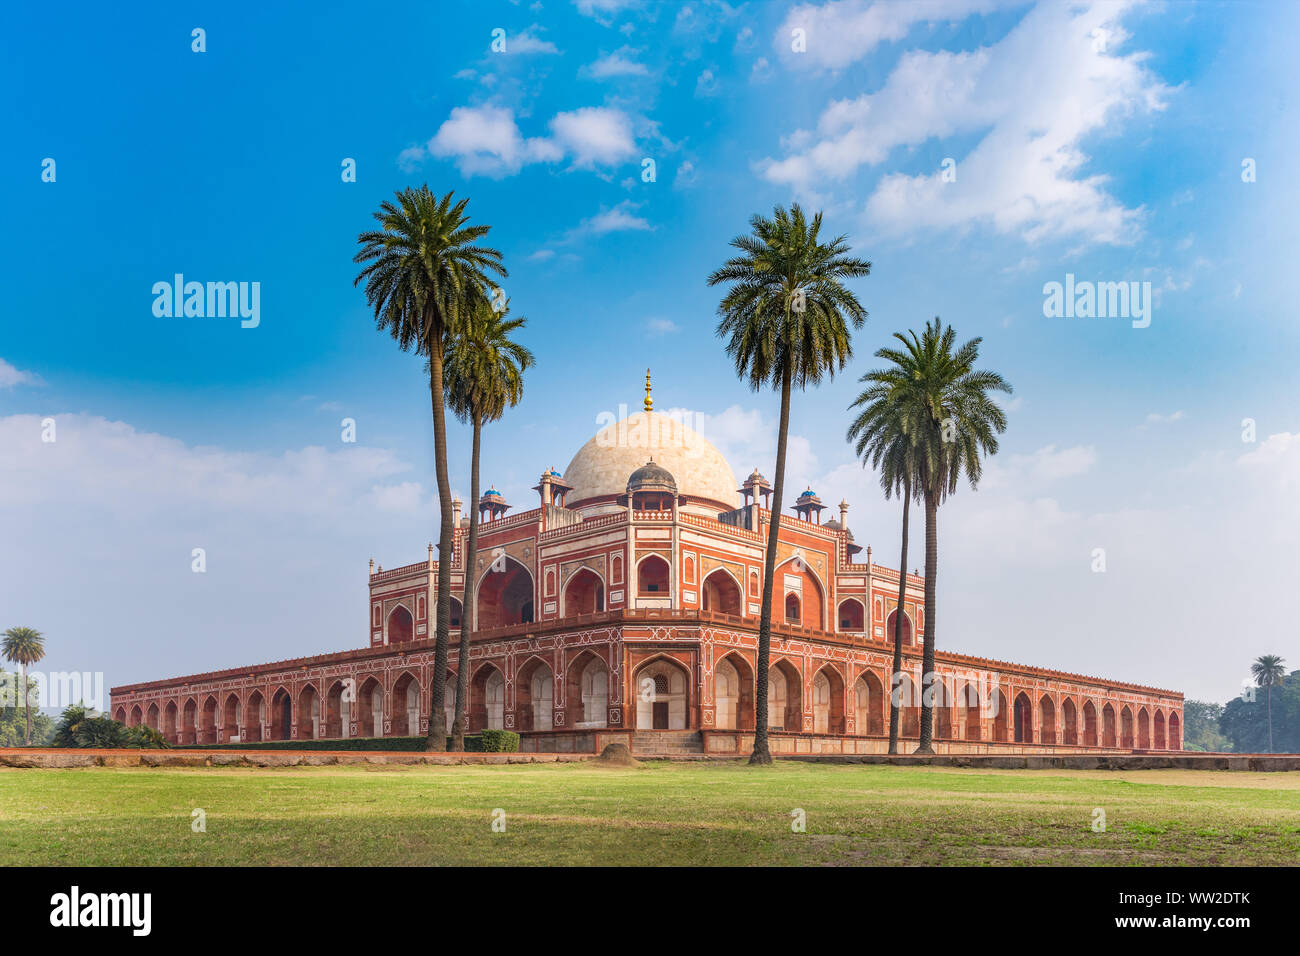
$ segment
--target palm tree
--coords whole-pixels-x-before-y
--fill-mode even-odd
[[[963,472],[974,489],[982,474],[982,458],[999,450],[996,436],[1006,429],[1006,413],[988,396],[993,390],[1011,394],[1012,388],[999,373],[975,369],[981,338],[970,339],[954,351],[955,332],[936,317],[919,336],[913,331],[893,334],[903,348],[882,348],[876,355],[893,364],[866,376],[875,385],[889,390],[902,426],[914,443],[918,499],[924,503],[926,550],[923,659],[920,741],[916,753],[932,753],[934,651],[936,640],[937,513],[939,505],[956,490]]]
[[[5,631],[0,647],[8,662],[21,664],[26,722],[25,744],[30,746],[31,736],[30,691],[27,680],[27,667],[44,659],[44,639],[42,633],[30,627],[12,627]]]
[[[767,705],[773,586],[782,501],[791,395],[792,389],[815,385],[844,367],[851,355],[851,330],[860,329],[868,314],[843,280],[869,275],[870,262],[850,256],[844,235],[823,243],[820,238],[821,212],[809,221],[797,203],[789,211],[778,205],[771,220],[756,214],[750,219],[751,234],[735,237],[729,245],[740,251],[709,276],[708,285],[731,284],[719,305],[717,333],[723,339],[738,374],[755,391],[769,386],[781,393],[776,464],[765,561],[756,676],[755,737],[750,764],[770,764]]]
[[[382,228],[359,234],[360,251],[354,256],[355,263],[366,263],[353,284],[365,283],[365,294],[379,329],[390,333],[403,351],[412,350],[427,357],[434,432],[436,478],[440,505],[439,564],[437,584],[436,637],[428,749],[441,751],[446,748],[445,684],[450,628],[451,573],[453,538],[451,490],[448,474],[443,374],[444,352],[450,335],[457,330],[467,303],[483,295],[489,272],[505,277],[500,251],[474,244],[491,229],[484,225],[469,225],[465,198],[454,203],[451,191],[439,199],[425,186],[398,191],[395,202],[384,201],[374,216]]]
[[[472,426],[470,518],[464,561],[464,582],[455,711],[451,734],[453,751],[463,751],[469,670],[469,647],[476,603],[476,555],[479,523],[480,447],[483,424],[501,419],[506,409],[517,405],[522,396],[523,372],[535,364],[533,355],[527,348],[511,340],[510,335],[527,324],[524,318],[507,319],[508,303],[498,312],[487,299],[481,299],[466,313],[463,325],[449,343],[444,370],[447,405],[458,418]]]
[[[881,485],[887,499],[895,492],[902,501],[902,533],[897,607],[893,635],[894,650],[890,689],[889,754],[896,754],[898,749],[902,660],[902,633],[907,576],[906,572],[909,538],[909,505],[919,486],[914,436],[908,431],[908,422],[899,404],[897,391],[888,384],[876,380],[879,373],[872,372],[864,375],[860,381],[869,385],[849,408],[864,408],[850,426],[846,435],[849,441],[856,441],[855,453],[864,463],[879,471]]]
[[[1285,677],[1284,659],[1275,655],[1262,655],[1251,664],[1251,671],[1257,686],[1266,688],[1267,698],[1268,729],[1269,739],[1269,752],[1273,753],[1273,739],[1271,713],[1271,691],[1273,686],[1281,684]]]

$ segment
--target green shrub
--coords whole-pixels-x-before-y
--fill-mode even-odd
[[[519,752],[520,734],[510,731],[485,729],[478,734],[481,739],[481,752]],[[467,736],[466,741],[466,750],[471,749],[469,745],[470,741]]]

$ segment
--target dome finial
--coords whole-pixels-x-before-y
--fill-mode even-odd
[[[650,369],[647,367],[645,388],[646,392],[643,404],[645,412],[651,412],[653,408],[653,400],[651,396],[651,380]]]

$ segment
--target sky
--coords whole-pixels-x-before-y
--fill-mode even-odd
[[[648,365],[657,409],[686,412],[741,475],[774,470],[777,398],[738,381],[715,332],[720,291],[705,282],[754,214],[799,201],[873,266],[853,287],[869,312],[846,369],[793,401],[788,487],[849,503],[849,527],[880,563],[897,565],[900,513],[845,443],[849,407],[891,336],[939,316],[1013,384],[1008,429],[977,490],[964,485],[939,511],[938,647],[1167,688],[1222,702],[1238,692],[1255,656],[1273,652],[1300,666],[1294,548],[1300,539],[1300,439],[1293,276],[1300,236],[1294,3],[831,2],[814,4],[524,0],[517,3],[314,4],[304,11],[223,4],[31,5],[11,12],[0,69],[6,133],[0,167],[6,312],[0,320],[0,627],[31,625],[47,635],[46,670],[102,672],[107,686],[367,645],[367,560],[390,567],[422,560],[438,529],[429,398],[421,361],[376,331],[350,261],[377,205],[409,185],[455,192],[506,259],[511,310],[529,321],[519,337],[537,356],[521,405],[485,431],[482,473],[518,510],[534,506],[537,475],[565,465],[607,414],[638,407]],[[258,319],[157,315],[155,285],[179,274],[189,281],[259,283]],[[1050,283],[1135,283],[1146,314],[1091,317],[1047,313]],[[467,498],[469,430],[449,427],[452,484]],[[908,564],[924,561],[919,519]]]

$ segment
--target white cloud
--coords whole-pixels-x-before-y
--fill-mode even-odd
[[[869,2],[865,0],[836,0],[822,5],[802,4],[792,7],[773,37],[773,47],[791,68],[814,69],[840,69],[868,56],[882,43],[902,40],[916,24],[944,21],[959,22],[974,14],[989,12],[1003,6],[1016,5],[1018,0],[909,0],[905,2]],[[792,31],[802,29],[806,38],[806,52],[796,53],[792,48]]]
[[[595,80],[633,76],[645,76],[650,73],[647,67],[633,58],[640,52],[628,46],[624,46],[612,53],[597,58],[594,62],[583,68],[583,74]]]
[[[684,160],[678,167],[674,179],[674,188],[683,188],[692,185],[696,180],[696,169],[693,163],[688,160]]]
[[[1168,414],[1154,413],[1149,413],[1145,419],[1145,426],[1171,423],[1181,420],[1184,416],[1184,410],[1179,410]]]
[[[680,330],[678,325],[670,319],[660,318],[656,318],[648,321],[646,324],[647,329],[654,335],[664,335],[674,333]]]
[[[718,83],[714,70],[706,68],[698,75],[695,92],[695,96],[706,97],[714,95],[718,92]]]
[[[541,38],[538,34],[541,28],[536,23],[520,33],[512,36],[507,35],[504,55],[554,55],[560,52],[553,42]]]
[[[589,235],[602,235],[614,232],[627,231],[652,231],[652,225],[644,218],[635,214],[642,204],[627,199],[610,208],[603,209],[598,213],[584,220],[567,235],[570,240]]]
[[[529,261],[545,261],[555,257],[555,252],[550,249],[543,248],[537,250],[528,256]]]
[[[997,44],[967,52],[911,50],[903,55],[880,91],[829,103],[813,131],[799,130],[789,141],[802,144],[784,158],[763,160],[757,167],[765,178],[806,195],[849,180],[865,166],[880,166],[898,147],[912,147],[934,139],[979,135],[979,142],[965,156],[956,156],[956,181],[945,181],[940,168],[928,174],[887,173],[880,179],[864,208],[871,225],[887,234],[982,225],[1032,241],[1061,236],[1080,236],[1092,242],[1132,243],[1140,233],[1143,210],[1127,208],[1107,192],[1104,175],[1079,175],[1088,160],[1080,145],[1083,139],[1129,114],[1162,110],[1168,87],[1143,67],[1144,54],[1116,55],[1126,37],[1116,24],[1125,4],[1068,5],[1049,3],[1034,8]],[[839,16],[853,10],[874,20],[867,33],[891,38],[899,25],[887,28],[876,22],[882,17],[906,18],[901,5],[844,4]],[[1110,29],[1107,47],[1094,49],[1093,29]],[[938,5],[959,11],[973,4]]]
[[[34,373],[20,370],[0,357],[0,388],[10,388],[20,385],[30,385],[34,386],[45,384],[40,376]]]
[[[434,157],[454,159],[464,176],[482,175],[497,178],[518,173],[523,166],[535,163],[554,163],[570,157],[574,168],[585,169],[616,164],[635,155],[636,147],[632,119],[620,110],[603,107],[589,107],[557,114],[550,122],[551,137],[526,137],[522,135],[512,110],[506,107],[484,105],[456,107],[428,144],[428,153]],[[408,149],[401,154],[399,162],[413,163],[422,157],[418,152]]]

